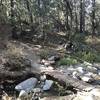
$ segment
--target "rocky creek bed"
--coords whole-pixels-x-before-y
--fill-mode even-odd
[[[36,46],[31,47],[25,44],[17,42],[12,42],[7,45],[7,49],[4,51],[2,51],[0,58],[0,90],[1,100],[39,100],[37,99],[44,100],[88,100],[86,99],[93,100],[100,100],[100,64],[93,64],[86,62],[82,62],[84,63],[68,66],[60,66],[56,68],[55,65],[55,63],[63,56],[58,53],[51,55],[46,59],[40,59],[39,54],[40,46]]]

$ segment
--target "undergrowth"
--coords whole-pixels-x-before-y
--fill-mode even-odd
[[[67,57],[65,57],[61,59],[58,63],[58,65],[73,65],[78,63],[79,62],[75,59],[69,56]]]

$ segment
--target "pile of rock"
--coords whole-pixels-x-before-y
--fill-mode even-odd
[[[38,79],[33,77],[26,80],[18,84],[15,88],[15,90],[19,91],[19,93],[18,100],[20,97],[21,100],[25,99],[30,100],[39,100],[41,96],[41,92],[42,94],[44,90],[45,91],[50,90],[51,86],[52,86],[53,82],[52,80],[48,80],[46,79],[46,75],[42,74],[40,77],[40,81],[38,81]]]
[[[66,66],[60,66],[62,67],[57,70],[61,70],[63,72],[76,79],[81,80],[85,82],[97,85],[100,85],[100,66],[96,66],[96,64],[92,64],[87,62],[82,63],[84,64],[79,64],[68,67]]]

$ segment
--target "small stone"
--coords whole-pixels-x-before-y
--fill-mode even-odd
[[[88,92],[94,89],[94,87],[90,86],[92,87],[88,87],[84,89],[84,91]]]
[[[46,79],[45,84],[43,87],[44,92],[45,91],[50,89],[53,83],[53,81],[51,80],[47,80]]]
[[[78,72],[76,71],[75,70],[72,74],[73,78],[77,79],[81,79],[80,78],[79,76],[80,76]]]
[[[48,61],[43,64],[46,66],[54,65],[55,63],[55,61]]]
[[[87,76],[82,76],[81,79],[82,80],[85,82],[90,82],[94,81],[91,77]]]
[[[71,67],[67,68],[68,71],[75,71],[75,68]]]
[[[79,67],[75,69],[82,74],[86,72],[84,71],[83,67]]]
[[[40,79],[40,81],[45,81],[46,80],[46,76],[43,72],[43,74],[41,74]]]
[[[98,70],[98,75],[100,75],[100,70]]]
[[[45,62],[44,64],[45,66],[49,66],[51,64],[49,62]]]
[[[41,62],[42,63],[44,64],[46,61],[47,60],[42,59]]]
[[[32,92],[37,93],[39,93],[43,91],[39,88],[34,88],[32,91]]]
[[[28,94],[25,90],[21,90],[19,94],[19,97],[22,97],[28,95]]]
[[[84,75],[87,76],[92,76],[94,74],[92,72],[88,72]]]
[[[47,59],[50,61],[54,61],[55,57],[56,56],[51,56],[51,57]]]
[[[92,64],[88,62],[84,61],[84,65],[88,66],[92,66]]]
[[[48,66],[49,71],[50,70],[54,70],[55,69],[51,66]]]
[[[49,58],[47,59],[50,61],[56,61],[60,60],[60,56],[56,55],[57,56],[52,56]]]

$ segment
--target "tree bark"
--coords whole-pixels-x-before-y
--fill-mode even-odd
[[[85,1],[84,0],[80,0],[80,33],[84,33],[85,31]]]
[[[30,20],[32,30],[33,28],[33,18],[32,13],[29,2],[30,1],[26,0],[27,11],[28,9]]]
[[[55,80],[61,83],[62,84],[63,84],[68,87],[72,87],[80,90],[87,91],[87,88],[90,88],[88,87],[92,88],[92,85],[89,84],[77,79],[75,79],[65,74],[64,73],[57,70],[52,70],[54,71],[45,71],[45,73],[51,77],[51,79],[52,77],[54,81]]]
[[[14,0],[9,1],[11,2],[11,25],[13,28],[14,24]]]
[[[82,26],[82,16],[83,18],[82,13],[82,0],[80,0],[80,33],[83,33]]]
[[[92,0],[92,9],[93,7],[92,12],[92,35],[96,34],[95,33],[95,0]]]

